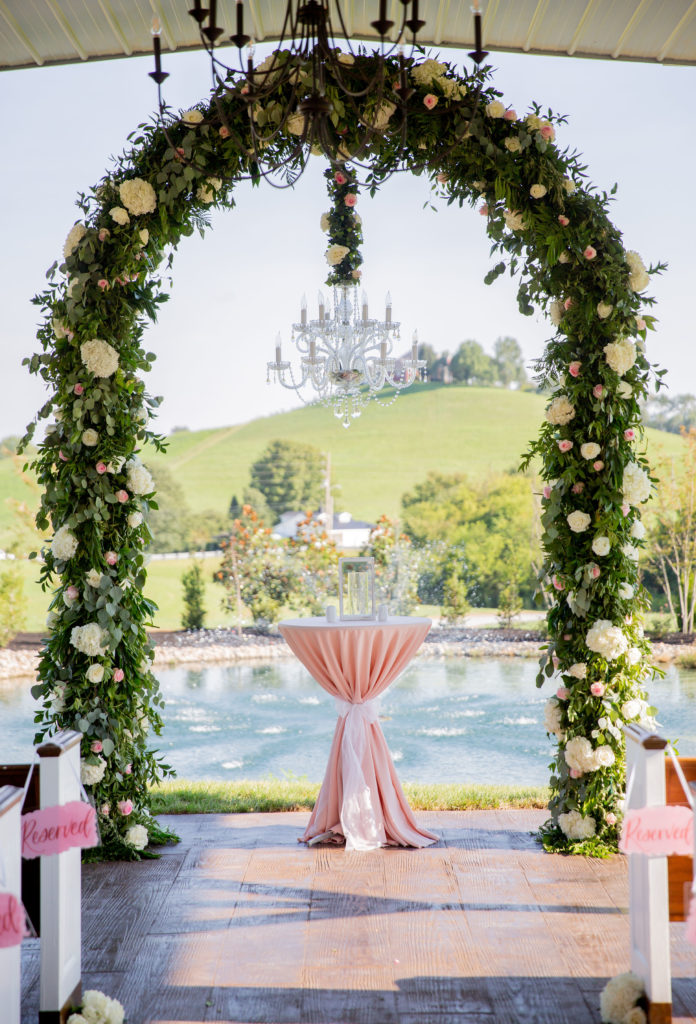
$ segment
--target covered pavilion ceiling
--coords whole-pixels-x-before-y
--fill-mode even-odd
[[[483,5],[483,44],[488,50],[689,65],[696,64],[696,0],[489,0]],[[154,14],[162,24],[162,51],[185,51],[200,47],[194,20],[187,13],[191,0],[0,0],[0,70],[5,70],[149,54],[152,48],[150,25]],[[473,49],[473,22],[469,0],[420,0],[420,15],[427,23],[418,40],[425,45]],[[278,38],[286,0],[244,0],[247,28],[258,42]],[[352,38],[371,40],[377,37],[369,23],[377,17],[377,0],[344,0],[342,5],[348,31]],[[234,32],[235,0],[218,0],[218,24]],[[398,23],[403,8],[400,0],[389,0],[390,17]]]

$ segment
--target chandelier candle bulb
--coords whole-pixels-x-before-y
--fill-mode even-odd
[[[303,295],[301,301],[301,325],[307,325],[307,302],[306,295]]]
[[[276,345],[275,349],[276,355],[276,365],[279,366],[282,360],[281,343],[281,336],[278,332],[276,339]]]
[[[382,363],[385,363],[387,356],[387,343],[383,340],[380,344],[380,359]]]
[[[316,359],[316,342],[312,339],[309,344],[309,351],[310,360],[313,364]]]
[[[389,292],[388,292],[385,299],[386,304],[385,319],[386,323],[392,323],[392,302],[391,297]]]
[[[368,298],[365,292],[363,292],[362,297],[362,318],[363,322],[367,322],[368,318]]]
[[[318,298],[319,320],[323,322],[325,318],[325,302],[323,293],[320,291],[318,291]]]

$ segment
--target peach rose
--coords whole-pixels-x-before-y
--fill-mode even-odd
[[[604,695],[605,691],[605,686],[600,682],[598,681],[591,684],[590,689],[591,694],[594,696],[600,697]]]
[[[596,249],[589,244],[585,249],[583,253],[584,257],[588,260],[592,260],[596,257],[597,253]]]
[[[573,447],[573,441],[566,439],[564,439],[557,442],[559,450],[563,453],[570,451]]]
[[[568,226],[570,222],[568,217],[562,214],[558,214],[558,220],[559,224],[564,227]]]
[[[576,360],[577,361],[572,361],[569,365],[568,370],[571,376],[575,378],[579,376],[582,363]]]
[[[438,97],[433,94],[427,94],[423,99],[423,103],[428,110],[432,110],[436,106],[438,102]]]

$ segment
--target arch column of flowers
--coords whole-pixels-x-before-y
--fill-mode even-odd
[[[648,600],[636,577],[642,530],[640,508],[650,492],[638,410],[651,373],[642,346],[654,320],[643,312],[648,275],[638,255],[627,251],[607,215],[609,197],[586,186],[579,159],[556,147],[555,134],[564,119],[542,118],[537,107],[524,117],[503,104],[490,83],[458,74],[451,66],[431,59],[411,64],[406,144],[401,143],[398,63],[386,62],[394,100],[367,96],[359,123],[342,107],[338,87],[329,80],[326,94],[334,101],[336,153],[351,187],[351,159],[365,124],[372,125],[369,184],[376,189],[397,163],[429,176],[447,203],[478,205],[500,260],[485,278],[489,283],[507,269],[518,276],[521,313],[545,308],[556,330],[538,364],[539,378],[551,397],[539,436],[523,460],[542,474],[545,563],[541,584],[555,591],[541,676],[559,678],[558,692],[547,704],[547,728],[559,739],[545,842],[552,848],[597,852],[614,847],[623,778],[622,721],[644,720],[649,713],[643,688],[649,650],[639,622]],[[155,357],[143,347],[144,330],[166,296],[157,270],[183,236],[205,227],[212,207],[232,208],[235,183],[244,174],[257,178],[242,78],[227,97],[204,102],[162,125],[144,124],[131,138],[132,148],[94,189],[79,196],[80,219],[69,232],[62,259],[49,270],[47,289],[35,298],[44,315],[39,352],[25,362],[46,384],[50,396],[36,418],[50,420],[32,463],[44,492],[36,523],[53,537],[45,550],[40,580],[53,594],[35,695],[40,698],[39,734],[63,726],[81,730],[83,775],[100,811],[105,855],[138,857],[146,844],[167,839],[148,813],[147,786],[171,771],[149,748],[148,733],[160,733],[162,702],[151,667],[153,652],[146,630],[156,610],[144,595],[148,515],[155,501],[152,479],[140,459],[144,445],[164,446],[149,421],[159,401],[147,395],[143,378]],[[282,85],[252,116],[270,128],[266,156],[281,159],[297,146],[293,136],[277,130],[287,100]],[[343,76],[358,90],[375,75],[375,57],[364,55],[342,60]],[[296,58],[284,52],[279,59],[297,63],[295,80],[309,85],[311,74]],[[349,251],[341,271],[360,265]],[[287,132],[303,129],[291,119]]]

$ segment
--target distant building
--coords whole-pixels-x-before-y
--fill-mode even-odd
[[[350,512],[341,512],[332,516],[332,526],[326,531],[339,549],[359,550],[368,543],[370,532],[374,524],[358,520],[354,520]],[[306,519],[306,513],[287,511],[281,514],[280,520],[273,528],[273,535],[279,538],[289,538],[297,536],[300,523]],[[325,512],[315,511],[313,515],[315,519],[323,524],[326,528],[329,517]]]
[[[450,366],[452,359],[452,355],[444,355],[437,359],[431,368],[430,377],[430,381],[439,382],[445,384],[449,384],[453,383],[455,379]]]

